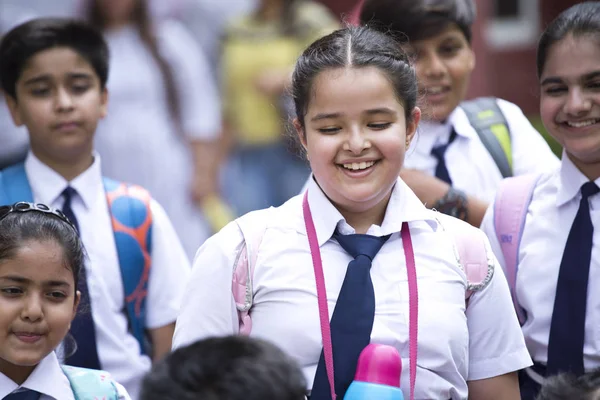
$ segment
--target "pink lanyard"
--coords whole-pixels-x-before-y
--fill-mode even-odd
[[[316,282],[321,330],[324,356],[327,374],[330,387],[332,400],[336,400],[334,381],[334,370],[329,316],[326,291],[321,256],[316,232],[308,200],[308,190],[303,198],[303,212],[314,269]],[[407,268],[409,296],[409,347],[410,391],[410,400],[414,400],[414,392],[416,377],[416,365],[418,345],[418,289],[414,256],[413,248],[408,223],[403,221],[401,233]]]

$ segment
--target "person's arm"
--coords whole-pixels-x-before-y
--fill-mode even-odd
[[[172,343],[173,336],[175,328],[175,323],[172,323],[165,326],[149,330],[152,346],[152,352],[153,362],[155,363],[159,361],[171,351]]]
[[[190,147],[193,155],[194,167],[194,171],[191,191],[193,199],[197,204],[201,205],[203,200],[210,195],[218,193],[218,174],[220,162],[220,143],[215,140],[191,140]]]
[[[488,203],[460,191],[455,190],[447,183],[437,178],[419,170],[411,169],[402,169],[400,173],[401,178],[413,191],[422,202],[429,208],[435,208],[439,211],[456,217],[464,220],[475,227],[479,227],[482,221],[488,207]]]
[[[198,44],[182,24],[169,20],[161,25],[162,40],[163,50],[167,56],[174,74],[180,106],[181,129],[190,149],[193,160],[193,171],[190,191],[193,199],[199,204],[209,195],[216,193],[217,189],[218,169],[218,155],[219,137],[222,131],[220,101],[216,81],[206,58],[202,53]]]
[[[152,200],[151,209],[153,221],[152,230],[152,264],[149,276],[146,306],[147,310],[145,328],[149,332],[152,343],[154,362],[159,359],[170,350],[172,340],[174,332],[174,325],[181,308],[183,297],[183,292],[189,280],[191,272],[190,262],[174,229],[164,209],[156,201]]]
[[[496,259],[490,249],[489,242],[482,231],[476,232],[482,235],[488,251],[488,257],[494,268],[493,273],[488,284],[483,288],[473,293],[468,302],[465,313],[467,318],[469,337],[469,369],[466,379],[469,389],[469,399],[480,400],[491,400],[519,399],[519,388],[515,372],[533,365],[514,309],[508,285],[502,269],[498,267]]]
[[[243,237],[237,223],[230,223],[218,233],[207,240],[199,249],[195,258],[191,276],[183,293],[183,300],[180,313],[177,319],[173,341],[173,349],[182,347],[196,341],[212,336],[223,336],[237,334],[239,330],[239,325],[236,308],[232,292],[232,284],[233,270],[236,258],[243,245]]]
[[[517,400],[521,399],[519,388],[518,375],[516,372],[513,372],[491,378],[471,381],[467,382],[469,391],[468,400]]]

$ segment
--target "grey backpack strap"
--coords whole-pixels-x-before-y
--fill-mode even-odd
[[[470,123],[477,133],[480,139],[492,157],[504,178],[512,177],[512,152],[511,139],[507,121],[505,117],[497,103],[496,99],[492,97],[484,97],[462,102],[460,106],[464,111]]]

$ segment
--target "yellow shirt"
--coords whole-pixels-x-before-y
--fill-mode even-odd
[[[281,139],[283,121],[279,106],[280,97],[270,97],[260,92],[255,85],[260,74],[270,70],[291,71],[297,58],[308,44],[338,27],[338,23],[325,6],[308,1],[301,3],[296,11],[296,16],[298,23],[306,33],[299,37],[285,36],[276,22],[257,21],[253,14],[239,19],[229,25],[223,45],[222,60],[224,115],[240,145],[258,145],[276,142]]]

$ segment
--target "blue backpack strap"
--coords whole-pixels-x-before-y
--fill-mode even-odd
[[[144,354],[148,353],[148,349],[145,330],[146,312],[146,302],[151,263],[152,214],[150,208],[151,196],[146,190],[138,186],[118,182],[104,177],[104,184],[110,213],[125,294],[125,300],[130,332],[137,339]]]
[[[491,97],[483,97],[463,102],[459,105],[464,111],[470,123],[477,133],[480,139],[492,157],[504,178],[513,176],[512,167],[512,147],[510,134],[507,121],[495,98]]]
[[[0,171],[0,206],[5,205],[10,205],[20,201],[33,202],[33,196],[32,192],[25,169],[24,163],[19,163]]]
[[[81,368],[62,365],[62,370],[69,381],[75,398],[75,400],[95,400],[99,399],[112,400],[119,400],[119,395],[118,390],[109,374],[104,371]]]

